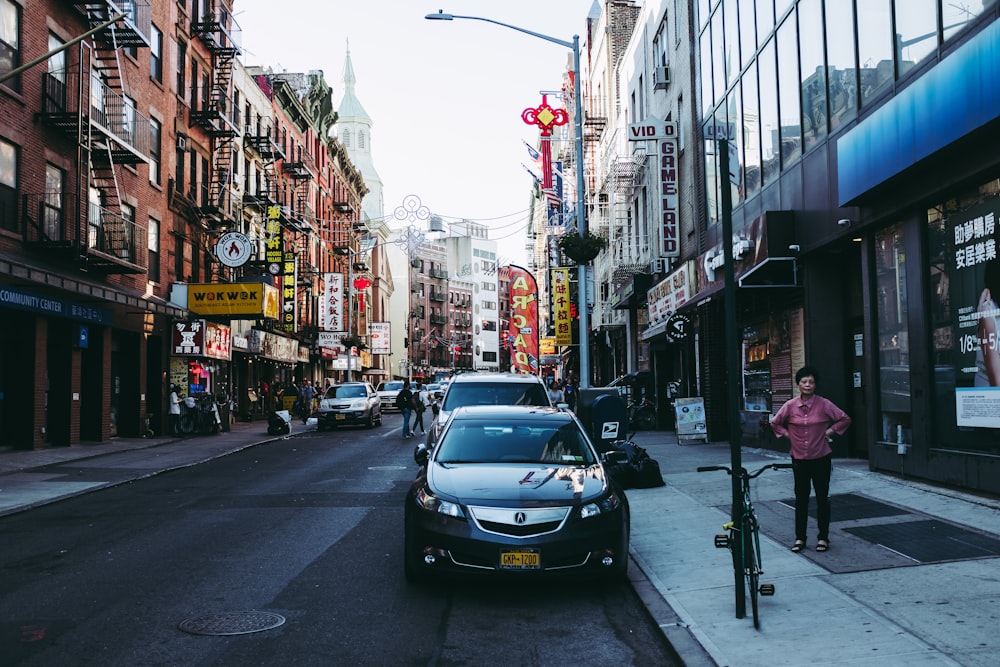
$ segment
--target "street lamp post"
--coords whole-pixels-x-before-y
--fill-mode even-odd
[[[579,234],[584,235],[587,230],[584,196],[585,190],[583,141],[582,94],[581,88],[579,35],[574,35],[571,42],[484,17],[448,14],[440,10],[437,14],[432,13],[424,17],[429,20],[448,20],[461,19],[482,21],[510,29],[571,49],[573,54],[574,80],[574,149],[576,153],[576,176],[577,190],[576,213],[576,226]],[[586,265],[578,263],[578,307],[580,319],[579,351],[580,357],[580,388],[585,389],[590,387],[589,356],[589,342],[586,337],[589,327],[589,317],[586,274]]]

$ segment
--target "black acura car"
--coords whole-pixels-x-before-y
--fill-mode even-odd
[[[407,581],[420,581],[433,574],[480,574],[520,576],[567,574],[596,574],[621,582],[627,575],[629,539],[629,506],[624,492],[612,481],[582,425],[572,413],[549,407],[517,406],[470,406],[456,409],[433,450],[418,444],[414,455],[420,469],[405,499],[404,567]]]

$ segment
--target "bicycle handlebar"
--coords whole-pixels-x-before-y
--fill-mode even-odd
[[[772,463],[766,465],[751,473],[745,468],[741,468],[742,473],[747,475],[751,479],[758,476],[768,469],[788,469],[793,467],[791,463]],[[728,475],[733,475],[731,468],[726,466],[717,465],[713,466],[698,466],[697,472],[720,471],[725,471]]]

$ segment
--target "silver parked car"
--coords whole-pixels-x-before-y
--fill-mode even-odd
[[[379,383],[376,390],[380,400],[382,412],[391,411],[399,411],[395,404],[397,396],[403,387],[403,380],[395,380],[393,381],[387,381]]]
[[[322,397],[317,415],[317,429],[321,431],[343,425],[363,425],[369,428],[382,423],[380,398],[369,382],[347,382],[331,386]]]

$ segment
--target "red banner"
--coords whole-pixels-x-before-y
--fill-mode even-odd
[[[512,363],[515,372],[539,374],[538,293],[536,281],[532,274],[525,269],[510,265],[509,297],[511,318],[509,330],[510,334]]]

